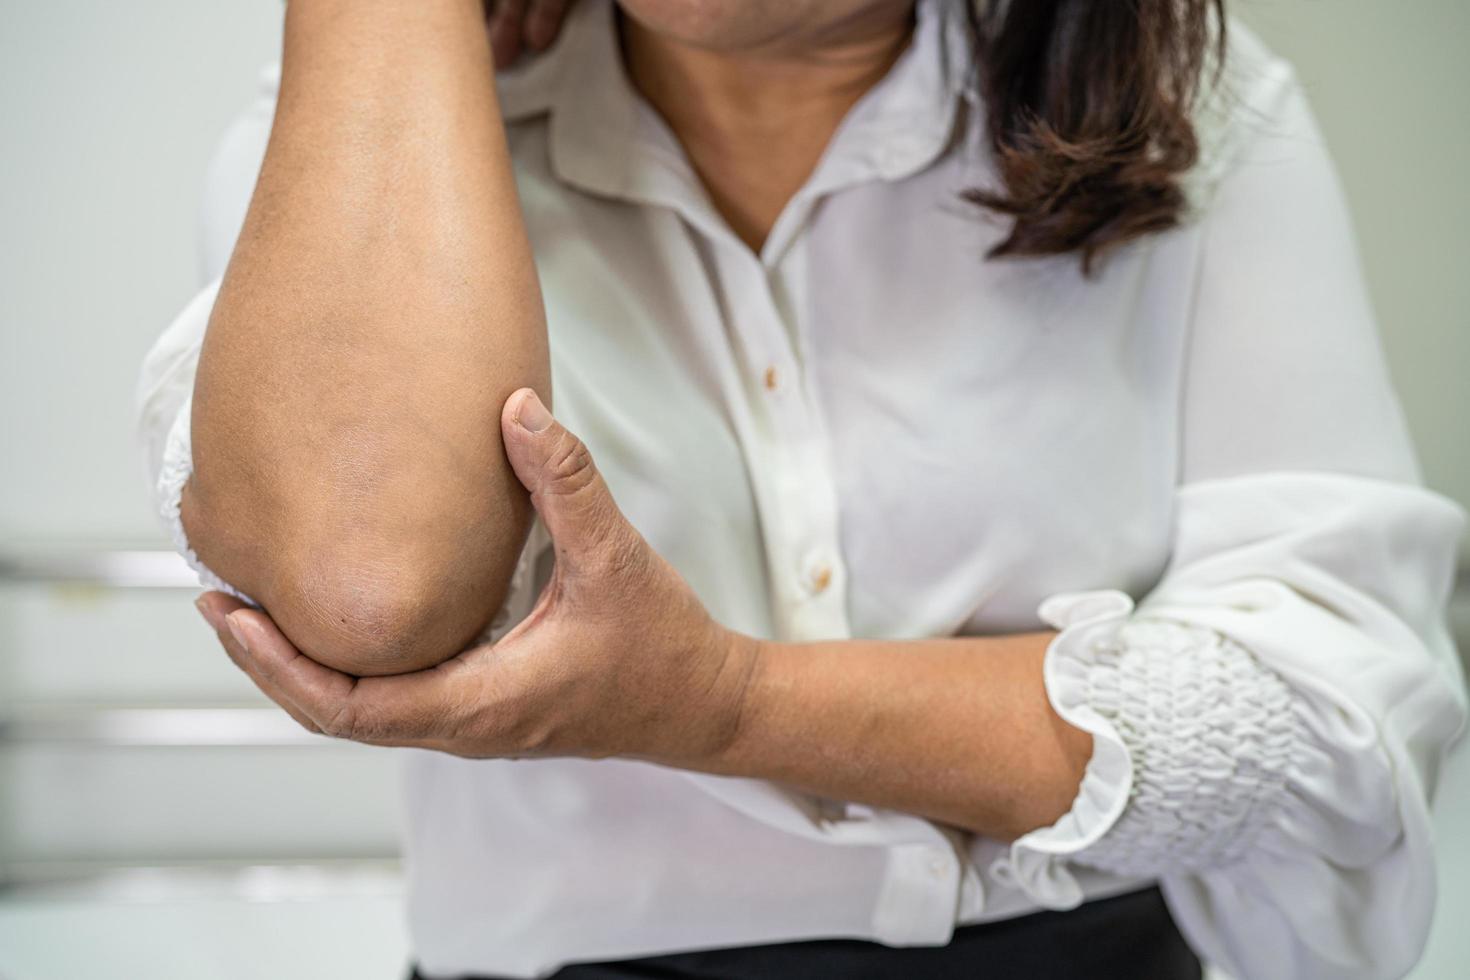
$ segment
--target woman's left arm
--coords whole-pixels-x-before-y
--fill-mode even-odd
[[[504,637],[427,671],[398,676],[351,678],[314,662],[294,648],[267,616],[217,592],[206,593],[199,605],[232,657],[260,687],[309,729],[369,743],[418,745],[473,757],[610,756],[637,758],[695,771],[773,779],[825,796],[911,812],[1006,840],[1055,821],[1072,803],[1091,751],[1091,735],[1062,721],[1047,700],[1041,664],[1053,631],[952,639],[791,644],[757,640],[717,625],[674,569],[658,556],[619,511],[584,444],[551,418],[528,390],[509,399],[502,422],[507,451],[556,547],[556,565],[535,609]],[[533,431],[520,421],[530,417],[543,427]]]
[[[903,641],[859,640],[801,643],[745,640],[751,664],[735,735],[715,755],[683,763],[703,771],[774,779],[828,797],[914,813],[1004,841],[1053,823],[1071,808],[1092,751],[1092,735],[1062,719],[1050,704],[1043,679],[1043,660],[1054,630],[1006,635]]]

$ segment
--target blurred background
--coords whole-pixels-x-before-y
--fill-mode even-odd
[[[9,980],[116,978],[401,977],[407,954],[396,862],[397,770],[393,752],[309,738],[263,700],[223,655],[188,601],[198,588],[171,551],[151,511],[133,431],[132,390],[141,355],[198,286],[198,207],[208,160],[225,126],[253,97],[261,69],[279,56],[280,0],[0,1],[0,489],[0,979]],[[1388,354],[1431,487],[1470,505],[1470,194],[1463,182],[1470,169],[1470,2],[1454,0],[1226,0],[1303,76],[1346,185]],[[1429,951],[1415,978],[1464,978],[1470,946],[1470,744],[1447,773],[1439,798],[1441,904]],[[1470,653],[1470,554],[1464,557],[1454,613],[1462,653]]]

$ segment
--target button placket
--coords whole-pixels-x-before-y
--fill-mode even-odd
[[[750,406],[762,444],[751,453],[751,478],[761,489],[758,495],[777,625],[784,639],[841,638],[850,635],[845,609],[843,576],[838,556],[836,493],[823,430],[816,418],[794,343],[798,331],[785,321],[796,311],[783,313],[767,269],[748,252],[717,247],[716,264],[721,278],[733,348],[743,361],[743,372],[752,395]]]
[[[813,598],[823,595],[836,585],[841,562],[830,548],[824,544],[811,548],[800,565],[799,574],[806,595]]]
[[[836,490],[822,417],[808,402],[806,385],[762,269],[735,262],[726,249],[712,264],[719,275],[724,336],[719,340],[734,356],[725,391],[746,458],[766,548],[775,636],[782,639],[834,639],[852,636],[847,618],[845,570],[841,558]],[[982,882],[960,865],[944,829],[918,817],[836,802],[819,804],[817,811],[839,837],[867,836],[884,845],[887,856],[870,917],[875,939],[897,945],[944,943],[952,936],[963,896],[971,908],[983,906]],[[776,367],[774,391],[765,386],[766,368]],[[804,585],[826,578],[825,587],[814,590]]]

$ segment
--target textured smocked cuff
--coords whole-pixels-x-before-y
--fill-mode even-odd
[[[1023,835],[988,870],[998,880],[1012,882],[1041,906],[1058,909],[1073,908],[1083,900],[1083,890],[1067,865],[1068,858],[1101,838],[1115,824],[1126,805],[1134,767],[1126,746],[1113,723],[1089,700],[1089,666],[1103,654],[1134,607],[1131,597],[1116,589],[1059,593],[1047,597],[1038,608],[1039,618],[1060,632],[1051,640],[1043,660],[1044,683],[1053,707],[1063,719],[1093,736],[1093,750],[1071,809],[1054,824]]]
[[[1081,891],[1067,865],[1074,862],[1121,875],[1141,877],[1218,867],[1242,857],[1289,798],[1288,781],[1306,746],[1302,704],[1284,680],[1238,644],[1212,629],[1184,622],[1130,616],[1134,604],[1126,594],[1110,591],[1056,595],[1043,604],[1041,617],[1061,631],[1046,651],[1044,674],[1049,697],[1060,716],[1094,736],[1094,750],[1072,809],[1052,826],[1031,832],[1014,842],[1006,859],[1016,884],[1041,904],[1062,909],[1082,901]]]
[[[201,586],[229,594],[253,606],[259,607],[259,603],[228,584],[202,563],[188,542],[181,518],[180,509],[182,491],[192,472],[191,418],[192,396],[185,400],[171,426],[166,440],[160,472],[156,485],[156,495],[160,516],[169,532],[175,549],[196,573]]]

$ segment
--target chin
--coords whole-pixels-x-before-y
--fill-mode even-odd
[[[695,47],[727,51],[767,46],[800,33],[805,29],[841,19],[853,8],[863,6],[860,0],[825,2],[821,0],[617,0],[623,11],[653,33]]]

